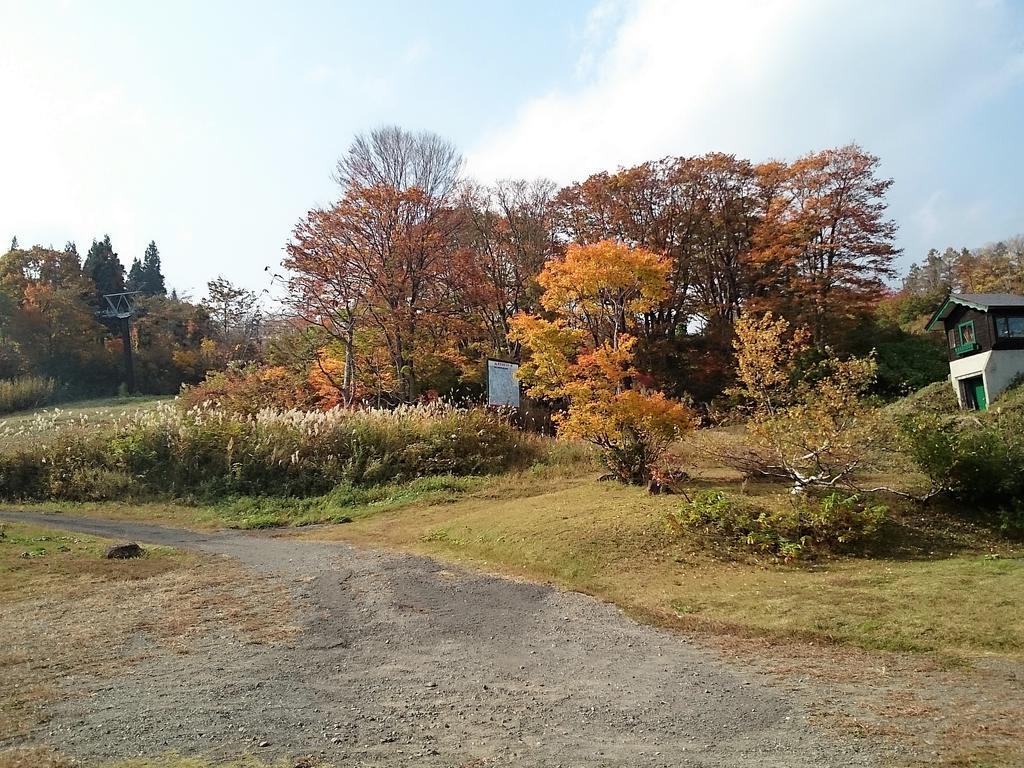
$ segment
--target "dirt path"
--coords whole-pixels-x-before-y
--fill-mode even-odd
[[[314,753],[339,766],[778,766],[853,767],[879,764],[857,744],[815,729],[791,697],[679,636],[632,622],[614,607],[584,596],[447,567],[429,559],[270,536],[233,533],[202,534],[147,525],[64,516],[0,512],[0,520],[35,523],[103,536],[228,555],[289,585],[304,629],[293,644],[255,644],[233,635],[199,637],[188,653],[152,652],[117,676],[73,681],[89,694],[62,702],[38,739],[85,760],[167,752],[232,756],[250,750],[269,759]]]

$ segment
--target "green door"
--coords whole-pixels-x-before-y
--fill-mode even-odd
[[[984,412],[987,408],[987,402],[983,377],[980,376],[969,380],[968,385],[973,398],[976,409]]]

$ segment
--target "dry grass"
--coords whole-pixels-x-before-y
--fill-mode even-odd
[[[156,648],[185,653],[197,635],[232,632],[250,642],[281,642],[299,631],[290,621],[291,607],[284,588],[254,578],[233,561],[153,548],[144,559],[114,562],[103,560],[101,552],[109,542],[89,536],[65,534],[21,525],[7,526],[0,547],[0,637],[5,638],[0,654],[0,742],[18,743],[46,720],[48,705],[58,698],[74,693],[66,685],[67,678],[111,674],[143,658],[134,641],[141,636]],[[32,753],[0,751],[0,765],[33,759]]]
[[[35,527],[0,523],[0,604],[42,595],[88,590],[90,584],[106,581],[130,581],[147,579],[181,567],[189,560],[188,556],[163,547],[148,548],[146,557],[134,560],[107,560],[103,555],[110,542],[86,535],[40,529]]]
[[[79,401],[0,417],[0,436],[7,447],[38,440],[43,437],[55,434],[63,429],[74,427],[96,428],[115,423],[154,409],[161,403],[173,399],[166,397],[128,397],[124,398],[109,398]]]
[[[69,759],[49,747],[31,746],[33,747],[18,747],[6,749],[0,748],[0,768],[72,768],[75,764]]]

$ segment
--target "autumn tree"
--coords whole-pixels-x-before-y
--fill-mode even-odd
[[[194,384],[202,380],[206,373],[222,364],[216,352],[213,340],[217,334],[207,309],[201,305],[158,295],[141,297],[136,301],[133,323],[137,344],[135,361],[136,377],[141,391],[153,393],[176,393],[183,384]]]
[[[420,342],[459,313],[452,287],[460,219],[454,204],[463,159],[450,143],[431,133],[413,134],[396,127],[385,127],[356,139],[335,170],[344,197],[327,213],[313,212],[297,229],[283,266],[289,271],[289,300],[300,315],[306,315],[350,349],[349,324],[361,322],[375,331],[389,353],[399,388],[398,398],[408,402],[416,399],[419,389],[417,366],[422,353],[432,348]],[[342,309],[352,297],[357,297],[358,309]],[[327,301],[316,298],[317,291],[326,291]]]
[[[382,188],[399,191],[418,190],[426,198],[436,203],[445,204],[452,200],[460,182],[463,159],[453,144],[436,134],[429,132],[414,133],[393,125],[381,127],[356,137],[346,153],[339,159],[335,171],[335,179],[343,190]]]
[[[852,145],[813,153],[790,164],[769,163],[759,167],[763,209],[750,256],[754,285],[752,308],[756,311],[773,310],[810,329],[814,343],[822,347],[838,329],[864,316],[885,291],[884,279],[894,275],[892,264],[899,251],[893,244],[897,225],[886,217],[885,195],[893,183],[891,179],[878,178],[879,158]]]
[[[732,392],[750,406],[748,429],[754,449],[727,452],[726,460],[749,473],[788,480],[796,494],[811,488],[846,488],[857,490],[856,479],[860,474],[877,467],[893,436],[881,412],[864,399],[877,373],[874,357],[841,359],[830,351],[811,370],[799,363],[811,339],[811,333],[791,326],[785,319],[768,313],[762,316],[746,315],[736,324],[737,385]]]
[[[207,283],[207,297],[202,304],[208,311],[227,360],[252,359],[259,344],[260,323],[262,316],[256,294],[233,283],[221,276]]]
[[[337,207],[330,209],[313,209],[295,227],[291,240],[286,247],[285,269],[289,270],[287,304],[300,319],[322,331],[341,346],[343,356],[341,370],[331,362],[325,343],[319,341],[308,349],[320,379],[337,390],[344,405],[351,405],[355,397],[356,365],[355,355],[357,319],[363,308],[366,284],[358,268],[360,261],[354,259],[345,230],[348,222],[339,216],[339,211]],[[306,336],[310,340],[318,337]]]
[[[665,292],[670,264],[666,258],[641,248],[632,248],[612,240],[603,240],[587,246],[569,245],[564,258],[550,261],[537,279],[544,289],[540,302],[546,310],[566,319],[571,326],[587,331],[594,347],[608,346],[612,350],[618,350],[620,338],[630,325],[635,327],[642,314],[659,301]]]
[[[0,258],[0,302],[7,316],[1,331],[17,351],[27,369],[33,372],[60,379],[81,389],[93,387],[106,378],[109,371],[110,356],[103,345],[106,330],[97,320],[92,302],[95,297],[93,283],[83,274],[74,249],[57,250],[35,246],[29,249],[12,250]]]
[[[653,253],[611,241],[599,241],[586,246],[570,245],[563,259],[550,262],[538,278],[544,289],[540,303],[554,319],[521,314],[511,321],[511,334],[529,354],[518,372],[530,395],[568,404],[558,416],[559,434],[584,439],[599,447],[611,471],[624,482],[645,483],[666,446],[690,424],[690,412],[661,393],[649,393],[639,387],[639,375],[632,362],[635,337],[629,333],[639,318],[662,298],[667,288],[668,260]]]
[[[500,182],[490,187],[469,184],[463,194],[459,207],[466,223],[461,235],[457,289],[466,306],[473,310],[484,330],[488,353],[517,357],[520,347],[509,337],[510,321],[518,312],[536,312],[541,291],[537,278],[547,261],[553,257],[556,247],[551,207],[554,185],[546,180]]]
[[[932,248],[921,262],[912,264],[902,282],[902,289],[911,294],[934,298],[943,296],[952,290],[956,279],[956,267],[962,255],[966,256],[970,253],[965,249],[961,253],[949,247],[942,252]]]
[[[959,291],[971,293],[1001,293],[1024,294],[1024,236],[1018,236],[970,250],[964,249],[958,254],[953,268],[955,284]]]
[[[613,174],[599,173],[560,191],[555,200],[555,210],[562,235],[577,244],[590,244],[606,240],[614,240],[668,257],[670,267],[663,299],[648,309],[648,316],[637,331],[644,334],[670,336],[688,325],[691,307],[692,262],[688,255],[689,239],[693,224],[688,202],[672,179],[676,161],[668,159],[621,170]]]

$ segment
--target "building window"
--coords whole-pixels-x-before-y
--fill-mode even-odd
[[[1024,315],[1016,316],[1004,316],[995,318],[996,337],[1003,339],[1010,338],[1020,338],[1024,339]]]
[[[958,345],[976,344],[976,340],[975,333],[974,320],[961,323],[957,326],[957,341]]]
[[[975,331],[974,321],[965,321],[957,325],[952,335],[953,348],[956,353],[962,355],[973,351],[978,348]]]

